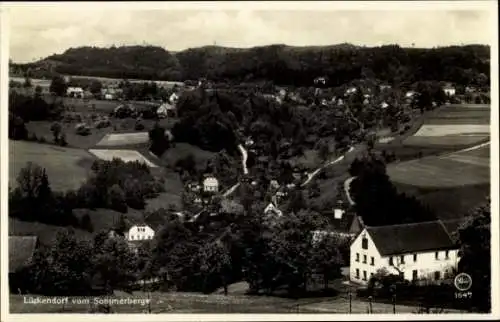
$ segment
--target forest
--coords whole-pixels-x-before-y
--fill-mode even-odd
[[[302,47],[295,47],[284,45],[273,45],[243,49],[210,46],[188,49],[174,53],[157,46],[128,46],[104,48],[90,47],[71,48],[60,54],[55,54],[37,62],[26,64],[10,64],[11,73],[35,78],[40,77],[50,78],[55,74],[79,75],[125,79],[163,80],[176,81],[196,80],[200,78],[207,78],[215,81],[231,83],[270,81],[277,85],[300,86],[311,86],[316,77],[324,77],[328,80],[323,86],[334,87],[358,79],[375,78],[391,84],[411,83],[430,80],[447,81],[460,85],[488,86],[489,82],[490,64],[490,47],[482,45],[455,46],[432,48],[403,48],[397,45],[389,45],[377,47],[360,47],[346,44],[332,46]]]

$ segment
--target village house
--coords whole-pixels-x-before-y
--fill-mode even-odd
[[[254,142],[251,137],[248,137],[245,141],[245,146],[248,147],[253,146]]]
[[[391,86],[386,84],[383,84],[379,86],[379,87],[381,91],[388,90],[392,88]]]
[[[277,203],[277,201],[275,197],[273,197],[273,202],[272,200],[264,210],[264,213],[266,217],[274,216],[276,217],[280,217],[283,215],[282,211],[278,208]]]
[[[69,97],[82,98],[84,97],[84,90],[80,87],[68,87],[66,91],[66,95]]]
[[[381,109],[385,109],[389,107],[389,104],[384,101],[384,102],[381,103],[380,106]]]
[[[326,85],[327,81],[327,77],[321,76],[322,77],[318,77],[314,79],[314,84],[317,85]]]
[[[441,221],[427,222],[377,227],[365,227],[350,246],[350,278],[352,282],[366,285],[371,277],[383,268],[390,274],[399,275],[410,281],[415,281],[426,279],[439,283],[442,279],[448,278],[458,263],[458,250],[449,233]]]
[[[346,96],[351,95],[357,92],[357,88],[355,87],[348,87],[350,88],[346,89],[345,94]]]
[[[456,91],[455,87],[450,84],[446,84],[443,88],[444,93],[448,96],[454,96],[456,92]]]
[[[208,176],[204,179],[203,184],[203,189],[205,192],[209,192],[216,193],[219,191],[219,183],[217,179],[215,177],[211,176]]]
[[[413,96],[417,93],[414,91],[407,91],[405,95],[406,98],[413,98]]]
[[[275,190],[280,188],[280,185],[277,180],[273,179],[272,181],[271,179],[269,186],[270,184],[270,189],[274,189]]]
[[[168,101],[169,101],[170,104],[173,105],[177,104],[179,97],[176,92],[175,94],[175,92],[171,94]]]
[[[135,241],[150,240],[154,238],[155,233],[154,231],[150,226],[146,225],[133,225],[125,234],[127,241]]]
[[[166,102],[161,105],[158,108],[156,112],[159,118],[165,118],[169,116],[175,116],[176,114],[176,109],[175,105],[170,104]]]
[[[12,293],[24,293],[28,291],[26,283],[28,276],[25,275],[24,270],[30,263],[36,250],[39,246],[39,239],[35,236],[9,236],[8,244],[9,250],[9,266],[8,270],[9,274],[9,287]]]

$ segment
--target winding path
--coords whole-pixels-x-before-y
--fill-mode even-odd
[[[350,147],[348,151],[341,156],[336,159],[332,161],[330,161],[325,164],[317,169],[313,172],[309,174],[308,173],[308,177],[305,182],[301,185],[302,187],[306,185],[322,170],[326,167],[330,166],[339,162],[343,160],[347,154],[352,152],[355,149],[352,147]]]
[[[350,177],[344,181],[344,191],[349,203],[351,206],[355,204],[353,199],[352,198],[350,194],[350,186],[351,182],[357,177]]]
[[[237,146],[242,156],[242,164],[243,172],[246,176],[248,174],[248,170],[247,165],[248,154],[244,147],[240,144]],[[239,187],[240,183],[238,181],[236,184],[231,187],[225,192],[221,195],[224,197],[226,197],[230,195]]]

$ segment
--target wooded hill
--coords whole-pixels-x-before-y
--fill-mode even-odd
[[[413,83],[417,81],[431,80],[448,81],[462,85],[484,85],[489,83],[490,65],[490,47],[483,45],[451,46],[428,49],[416,48],[403,48],[396,45],[390,45],[378,47],[359,47],[348,44],[340,44],[331,46],[295,47],[284,45],[275,45],[256,47],[245,49],[210,46],[189,49],[177,52],[170,52],[159,46],[130,46],[105,48],[89,47],[70,48],[63,53],[52,55],[38,62],[26,64],[11,64],[11,73],[37,78],[41,76],[50,77],[55,73],[101,77],[176,81],[195,80],[205,77],[215,81],[242,82],[270,81],[282,85],[311,86],[315,77],[324,76],[328,79],[326,86],[335,86],[362,78],[374,78],[390,83]]]

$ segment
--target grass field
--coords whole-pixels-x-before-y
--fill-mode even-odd
[[[124,305],[115,305],[111,308],[117,313],[146,313],[148,309],[146,300],[150,299],[151,313],[235,313],[316,313],[330,313],[345,314],[349,313],[349,299],[345,296],[338,296],[334,298],[310,299],[301,299],[297,300],[274,297],[230,295],[205,295],[193,293],[185,293],[177,292],[165,293],[153,292],[150,297],[142,292],[135,292],[131,294],[120,294],[112,297],[119,299],[140,299],[143,303]],[[90,308],[88,304],[72,304],[72,300],[77,299],[71,296],[67,305],[58,304],[32,305],[23,303],[23,297],[18,295],[10,295],[9,299],[10,305],[10,313],[87,313]],[[366,314],[369,306],[368,302],[353,298],[351,312],[357,314]],[[372,303],[373,313],[392,313],[392,304]],[[416,313],[417,307],[396,304],[396,313]],[[445,310],[445,313],[458,313],[458,311]]]
[[[478,165],[455,161],[450,159],[437,157],[428,157],[422,159],[403,162],[389,165],[387,171],[392,181],[396,182],[424,187],[453,187],[463,185],[471,185],[487,183],[490,181],[490,171],[489,166],[478,166]]]
[[[119,158],[125,162],[131,162],[138,161],[144,163],[150,167],[158,167],[146,158],[140,153],[134,150],[127,150],[95,149],[91,149],[88,151],[98,158],[103,160],[110,161],[115,158]]]
[[[51,186],[53,190],[65,190],[78,188],[88,175],[90,166],[95,159],[92,155],[85,151],[80,149],[66,148],[45,144],[17,141],[9,141],[9,184],[13,187],[17,185],[16,179],[19,172],[28,162],[33,162],[46,169],[50,182]]]
[[[134,133],[111,133],[104,136],[102,140],[97,143],[97,146],[117,146],[126,145],[143,144],[147,144],[149,141],[149,132],[136,132]]]
[[[37,222],[22,221],[16,218],[9,217],[9,225],[8,229],[9,235],[24,236],[37,236],[41,244],[46,245],[51,245],[55,239],[57,232],[62,231],[66,229],[66,227],[50,225],[45,224]],[[91,240],[94,234],[80,229],[72,228],[75,232],[76,238],[80,240]]]
[[[489,138],[490,128],[490,109],[489,105],[449,105],[440,108],[427,115],[421,127],[412,135],[407,137],[402,143],[407,146],[432,146],[436,147],[443,146],[453,146],[458,148],[482,142]]]
[[[468,214],[466,213],[484,201],[487,196],[490,196],[490,185],[486,184],[459,186],[447,188],[427,188],[398,183],[394,183],[399,191],[414,196],[432,209],[440,219],[444,220],[449,219],[461,218]]]

